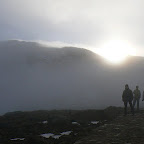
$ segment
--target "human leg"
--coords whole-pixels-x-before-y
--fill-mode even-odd
[[[133,108],[134,108],[136,103],[136,99],[134,97],[133,104]]]
[[[124,115],[127,115],[127,102],[128,104],[127,100],[125,103],[124,101]]]
[[[139,111],[139,99],[137,99],[137,111]]]
[[[132,101],[129,101],[129,106],[130,104],[132,114],[134,115],[134,108],[132,104]]]

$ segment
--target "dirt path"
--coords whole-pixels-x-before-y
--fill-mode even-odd
[[[91,135],[83,139],[76,142],[75,144],[144,144],[144,111],[139,112],[141,113],[137,113],[133,116],[129,114],[130,115],[125,116],[121,115],[119,116],[114,120],[102,126],[101,126],[93,131],[93,135]]]

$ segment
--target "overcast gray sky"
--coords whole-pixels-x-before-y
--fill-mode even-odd
[[[144,52],[143,48],[144,44],[144,0],[0,0],[0,40],[14,39],[31,40],[39,40],[52,42],[57,41],[64,43],[79,44],[89,46],[96,48],[100,47],[105,43],[110,40],[119,40],[128,42],[131,45],[137,50],[137,54],[144,56]]]

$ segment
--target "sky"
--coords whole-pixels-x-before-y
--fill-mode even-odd
[[[110,41],[119,41],[128,45],[136,50],[136,55],[144,56],[144,48],[143,50],[144,42],[144,4],[144,0],[0,0],[0,40],[17,39],[32,41],[39,41],[43,42],[48,43],[79,45],[79,46],[92,48],[94,50],[101,48]],[[120,49],[120,47],[116,47],[116,49]]]

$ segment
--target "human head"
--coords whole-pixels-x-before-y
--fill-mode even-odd
[[[125,86],[125,89],[129,89],[129,87],[127,83]]]
[[[140,87],[136,86],[136,90],[137,89]]]

